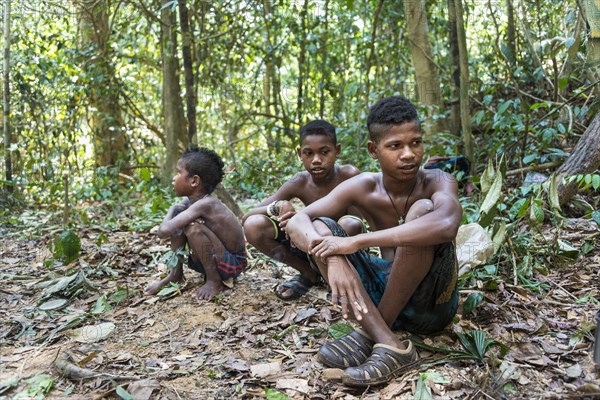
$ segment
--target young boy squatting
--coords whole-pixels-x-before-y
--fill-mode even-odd
[[[295,150],[305,169],[286,182],[273,194],[243,216],[244,232],[249,243],[268,256],[284,263],[300,272],[289,281],[275,287],[275,295],[284,300],[294,300],[305,294],[312,286],[320,281],[319,273],[310,267],[306,253],[292,247],[285,232],[287,222],[297,212],[289,200],[297,198],[305,205],[309,205],[328,194],[332,189],[342,182],[361,173],[358,169],[351,165],[336,166],[336,159],[340,156],[341,147],[337,140],[335,127],[326,120],[314,120],[301,127],[299,133],[299,147]],[[343,228],[351,235],[362,232],[364,228],[361,219],[350,215],[345,208],[335,218],[339,218]]]
[[[367,151],[380,165],[381,173],[363,173],[340,184],[328,195],[295,215],[287,224],[287,231],[295,246],[308,252],[331,287],[333,304],[340,304],[343,318],[355,318],[362,328],[342,338],[326,344],[319,350],[318,359],[327,366],[346,369],[342,379],[346,385],[363,386],[385,383],[418,364],[418,356],[411,342],[399,340],[391,329],[401,329],[412,333],[427,334],[442,330],[454,317],[458,304],[456,256],[453,242],[460,224],[462,212],[457,193],[457,184],[453,176],[440,170],[420,170],[424,150],[420,124],[415,107],[406,98],[395,96],[380,100],[371,108],[367,122],[370,138]],[[356,207],[374,231],[348,237],[331,218],[349,207]],[[362,249],[380,246],[382,258],[369,255]]]
[[[206,276],[205,283],[195,293],[197,300],[210,300],[224,288],[223,281],[237,277],[247,267],[243,230],[235,214],[218,199],[210,195],[223,178],[223,161],[214,151],[204,148],[190,150],[182,155],[177,164],[177,173],[173,179],[173,187],[177,196],[188,197],[182,202],[170,207],[158,231],[158,236],[163,239],[170,238],[171,247],[174,251],[187,245],[190,249],[188,267]],[[185,279],[181,262],[176,267],[170,270],[168,276],[161,280],[151,283],[145,290],[145,295],[153,295],[170,282],[180,282]]]

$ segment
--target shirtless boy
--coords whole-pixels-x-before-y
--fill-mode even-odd
[[[350,165],[336,166],[336,160],[340,153],[341,147],[337,140],[335,126],[323,120],[315,120],[301,127],[299,132],[300,144],[296,151],[305,169],[286,182],[271,196],[242,217],[244,232],[248,241],[261,252],[296,269],[300,273],[288,281],[275,287],[275,295],[284,300],[294,300],[305,294],[312,286],[320,281],[320,275],[310,267],[306,253],[292,247],[285,233],[285,228],[288,221],[296,212],[290,200],[298,198],[304,205],[308,205],[325,196],[335,187],[343,181],[360,173],[356,167]],[[350,235],[363,231],[363,225],[360,219],[351,215],[345,209],[335,216],[336,220],[344,216],[340,222]]]
[[[237,277],[246,267],[247,263],[244,242],[243,230],[236,216],[218,199],[210,195],[223,178],[223,163],[220,157],[212,150],[201,148],[190,150],[182,155],[177,164],[177,173],[173,179],[173,187],[177,196],[187,196],[184,201],[171,207],[158,230],[158,236],[163,239],[170,239],[171,249],[176,250],[182,248],[187,244],[189,249],[189,267],[205,276],[205,283],[195,293],[197,300],[210,300],[224,288],[223,281]],[[152,283],[145,290],[145,295],[153,295],[170,282],[180,282],[185,279],[181,262],[163,279]]]
[[[369,386],[387,382],[418,364],[417,352],[410,340],[400,341],[391,329],[400,329],[417,334],[428,334],[442,330],[454,317],[458,304],[456,256],[453,243],[461,220],[462,211],[457,194],[457,183],[451,175],[440,170],[420,170],[424,150],[419,121],[415,107],[404,97],[394,96],[380,100],[371,108],[367,122],[370,138],[368,149],[369,155],[378,161],[381,169],[380,173],[363,173],[340,184],[330,194],[296,214],[287,224],[287,232],[295,245],[308,252],[331,287],[333,304],[340,304],[343,317],[356,319],[361,328],[342,338],[326,344],[319,350],[318,359],[327,366],[345,369],[342,381],[350,386]],[[373,231],[347,237],[333,219],[351,205],[358,209]],[[362,249],[380,246],[382,259],[369,255]]]

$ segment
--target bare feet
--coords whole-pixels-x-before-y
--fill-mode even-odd
[[[199,288],[195,293],[195,296],[198,301],[205,300],[209,301],[213,299],[215,295],[221,292],[224,288],[223,282],[219,280],[217,281],[206,281],[204,285]]]
[[[160,280],[155,281],[148,285],[144,292],[144,296],[151,296],[157,294],[162,288],[166,286],[171,282],[180,283],[178,282],[183,282],[184,278],[183,273],[177,274],[172,271],[168,275],[168,276]]]

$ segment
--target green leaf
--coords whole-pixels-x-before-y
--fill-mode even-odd
[[[600,187],[600,175],[596,174],[594,174],[592,178],[592,187],[595,189],[593,190],[598,190]]]
[[[591,214],[592,219],[597,223],[598,227],[600,227],[600,211],[593,211]]]
[[[463,315],[467,315],[469,314],[483,301],[484,297],[481,293],[471,293],[467,298],[463,304]]]
[[[486,169],[484,171],[480,179],[480,181],[482,192],[485,196],[487,194],[494,180],[495,172],[494,166],[493,165],[491,157],[488,161],[488,165]]]
[[[509,217],[512,219],[518,218],[522,218],[525,214],[527,210],[529,207],[529,203],[530,199],[528,198],[522,198],[518,200],[517,200],[510,209],[509,212]]]
[[[64,265],[67,265],[78,258],[81,247],[80,239],[75,233],[69,230],[66,230],[62,232],[55,238],[54,243],[54,258],[62,261]]]
[[[120,385],[119,384],[116,388],[116,393],[121,399],[126,400],[136,400],[135,398]]]
[[[102,314],[106,312],[111,310],[111,305],[107,302],[107,298],[106,294],[101,295],[96,301],[95,305],[91,308],[90,312],[93,314]]]
[[[568,242],[560,239],[558,239],[557,242],[559,252],[558,254],[565,257],[573,259],[577,259],[579,254],[579,250],[577,249]]]
[[[289,400],[289,398],[283,393],[271,388],[265,387],[265,391],[266,399],[269,400]]]
[[[148,168],[144,167],[145,168],[141,168],[139,172],[142,179],[147,182],[150,181],[151,177],[151,176],[150,172]]]
[[[111,300],[118,304],[125,300],[127,298],[127,294],[128,292],[126,288],[119,287],[117,291],[111,295]]]
[[[557,186],[557,180],[558,178],[556,174],[552,174],[549,180],[550,183],[548,189],[548,196],[550,205],[552,210],[560,215],[561,209],[558,195]]]
[[[535,201],[531,203],[530,212],[530,222],[533,226],[537,226],[541,225],[544,221],[544,212],[542,207]]]
[[[26,380],[26,389],[18,393],[13,399],[18,400],[29,400],[33,398],[38,399],[43,399],[45,394],[49,392],[53,385],[53,379],[50,375],[44,374],[40,374]]]
[[[342,323],[335,323],[328,327],[328,332],[334,339],[338,339],[349,334],[355,330],[350,326],[350,325]]]
[[[180,286],[179,284],[174,282],[170,282],[168,286],[163,287],[157,294],[157,296],[159,296],[164,297],[179,291],[180,290]]]
[[[415,391],[414,396],[415,399],[424,400],[432,400],[433,396],[427,380],[427,374],[421,374],[417,382]]]
[[[497,174],[480,208],[480,212],[486,214],[497,204],[501,194],[503,180],[501,174]]]
[[[506,101],[498,107],[497,115],[498,114],[503,114],[512,103],[512,101],[510,100],[508,100]]]
[[[496,224],[494,228],[495,231],[492,238],[492,241],[494,245],[494,251],[496,254],[500,248],[500,247],[504,242],[506,236],[507,228],[506,223],[504,222],[499,222],[501,223]]]

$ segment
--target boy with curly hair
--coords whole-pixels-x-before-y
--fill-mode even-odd
[[[182,249],[187,243],[189,250],[189,267],[205,276],[205,283],[194,293],[197,300],[210,300],[224,288],[223,281],[236,277],[245,270],[247,263],[243,230],[235,214],[218,199],[210,195],[223,178],[223,161],[214,151],[204,148],[190,149],[180,157],[173,180],[173,187],[176,195],[187,197],[182,202],[170,207],[158,231],[158,237],[170,240],[172,250]],[[166,277],[150,284],[145,290],[144,295],[153,295],[170,282],[180,282],[184,280],[182,262],[175,266]]]
[[[341,183],[327,195],[295,215],[287,224],[287,231],[295,246],[309,253],[331,288],[333,304],[340,304],[343,317],[356,319],[362,329],[326,344],[319,349],[318,358],[326,366],[346,369],[341,381],[350,386],[366,386],[384,383],[418,365],[418,355],[411,340],[401,341],[392,330],[398,329],[419,334],[430,334],[441,330],[451,322],[458,306],[457,267],[454,242],[461,220],[462,210],[457,193],[457,183],[453,176],[439,169],[420,169],[425,149],[416,108],[405,97],[393,96],[378,101],[371,109],[367,121],[370,138],[367,151],[380,165],[381,172],[366,172]],[[352,205],[358,209],[372,231],[349,237],[332,218]],[[375,257],[363,249],[378,246],[382,257]]]

